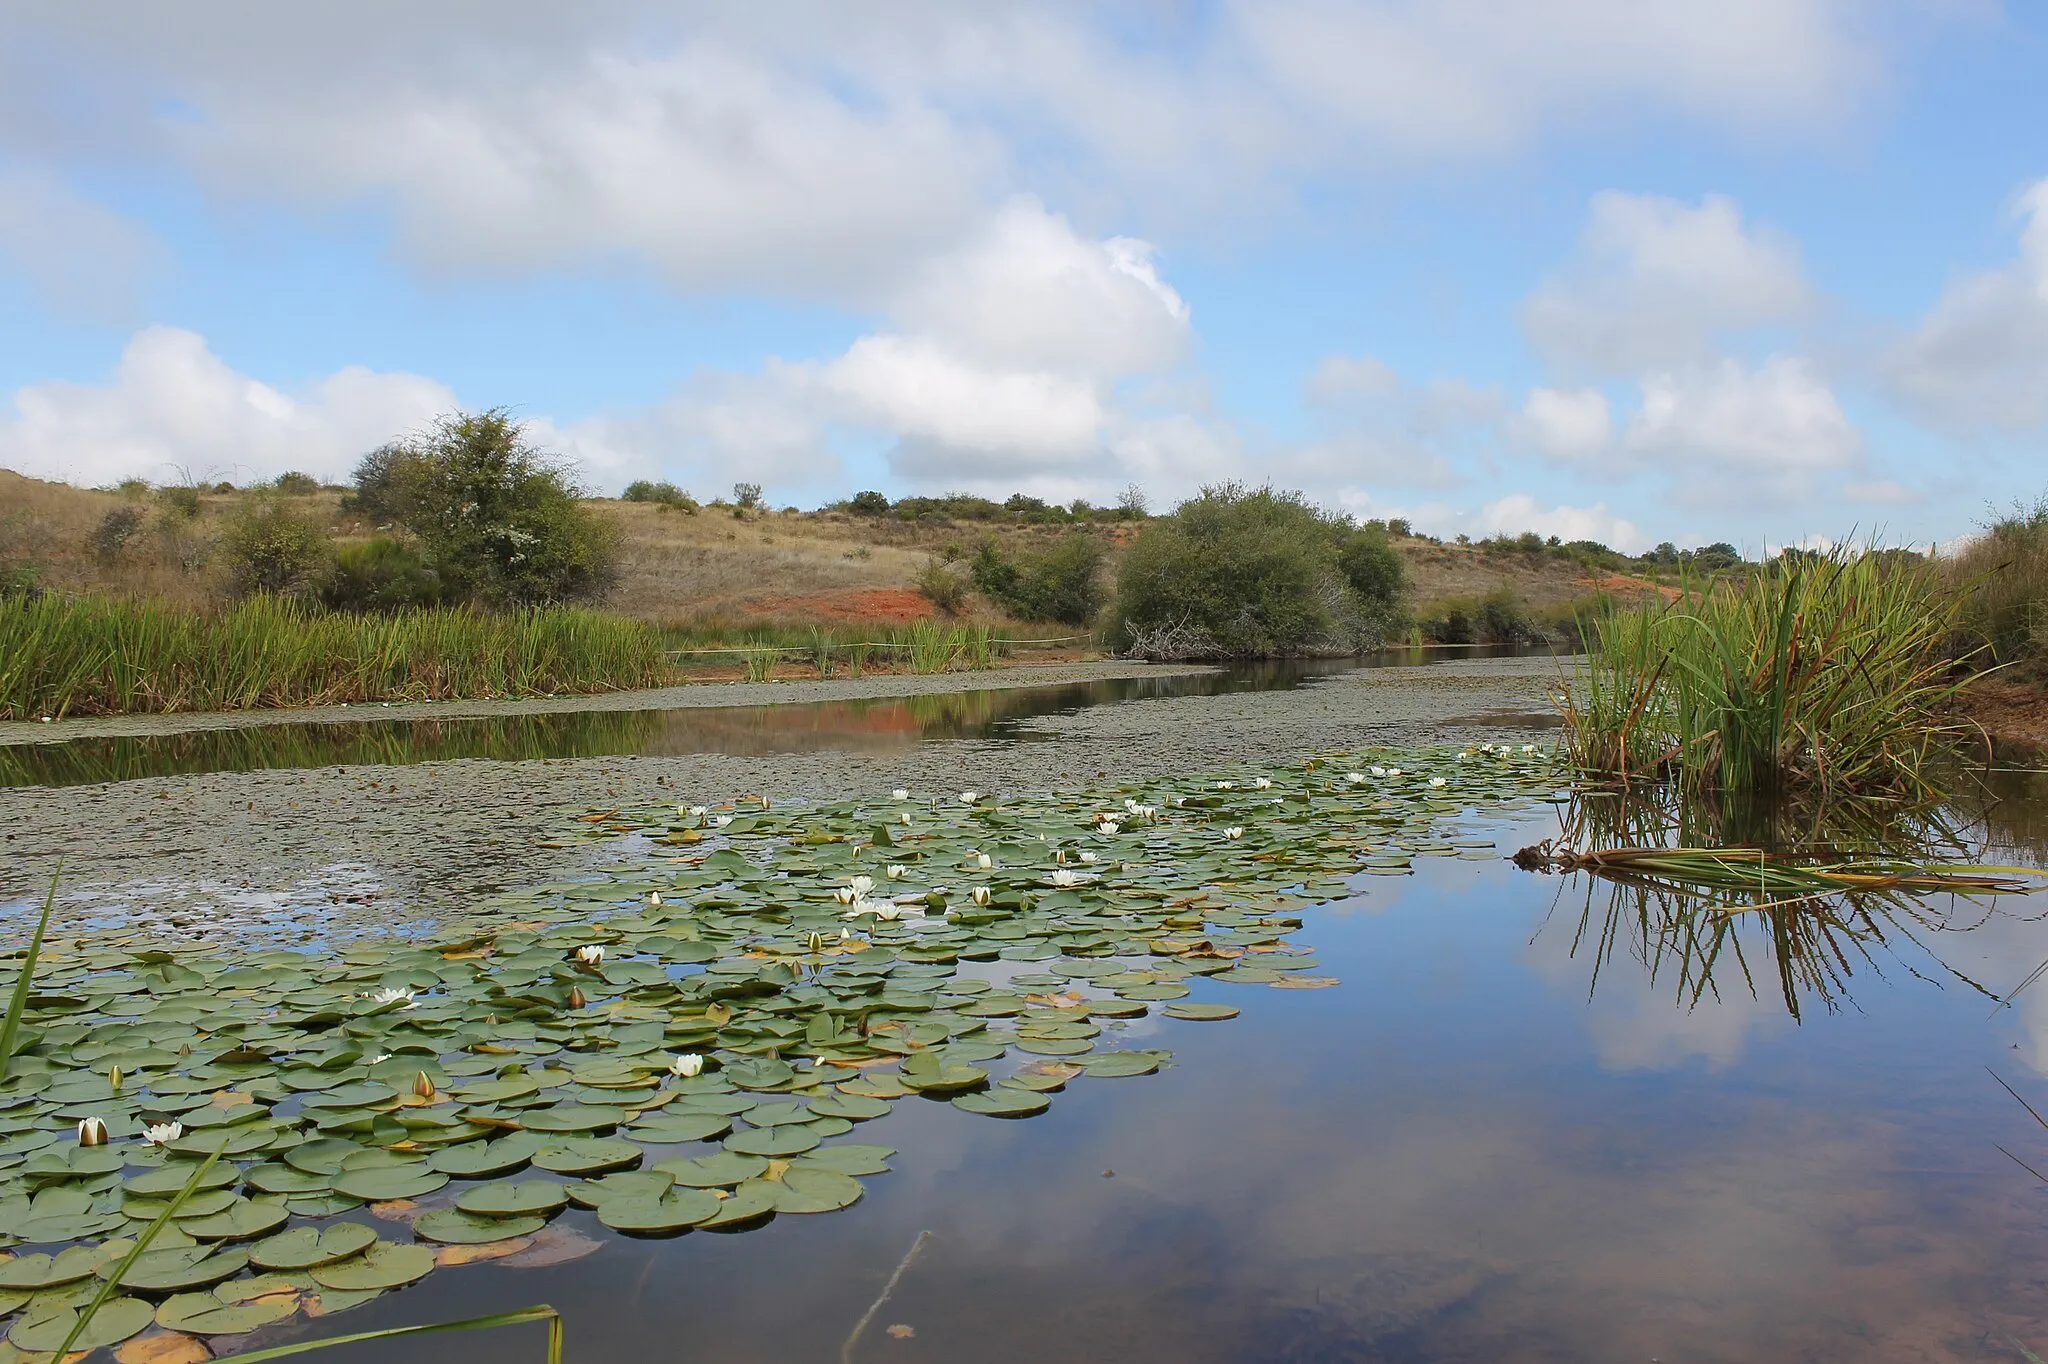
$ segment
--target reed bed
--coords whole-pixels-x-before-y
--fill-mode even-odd
[[[855,624],[847,627],[806,626],[800,629],[772,624],[734,627],[675,627],[668,632],[671,651],[686,663],[740,664],[751,681],[767,680],[780,663],[788,661],[814,666],[822,677],[830,677],[841,666],[853,677],[878,664],[899,664],[918,674],[981,669],[1021,647],[1082,642],[1089,636],[1037,636],[1018,639],[997,634],[993,625],[978,621],[950,624],[924,619],[904,625]]]
[[[1565,690],[1562,705],[1568,756],[1584,771],[1625,785],[1636,780],[1672,780],[1695,792],[1769,797],[1794,792],[1920,800],[1939,795],[1936,772],[1975,731],[1952,710],[1966,678],[1952,650],[1961,602],[1928,565],[1878,551],[1839,550],[1769,565],[1707,591],[1688,591],[1675,601],[1594,618],[1587,624],[1588,671]]]
[[[284,600],[259,596],[217,613],[194,613],[158,602],[87,596],[0,597],[0,718],[262,708],[340,703],[585,693],[662,685],[675,679],[658,630],[642,623],[590,610],[557,607],[495,614],[468,608],[435,608],[380,615],[327,613]]]

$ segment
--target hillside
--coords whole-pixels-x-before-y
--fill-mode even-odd
[[[1068,526],[932,520],[912,522],[838,511],[738,511],[715,504],[691,513],[644,503],[602,500],[596,503],[621,529],[621,576],[606,605],[629,616],[665,624],[772,619],[796,622],[904,621],[933,610],[914,588],[918,572],[933,558],[964,557],[987,535],[1012,552],[1036,548],[1072,531]],[[222,587],[213,552],[248,491],[91,490],[31,479],[0,469],[0,569],[25,566],[51,589],[157,596],[196,608],[219,599]],[[1555,551],[1519,552],[1409,537],[1397,541],[1410,575],[1409,605],[1419,616],[1449,599],[1477,599],[1506,587],[1537,616],[1554,615],[1597,590],[1625,593],[1659,590],[1639,577],[1592,578],[1577,560]],[[343,542],[370,537],[376,528],[343,508],[341,490],[323,489],[293,498]],[[1137,528],[1131,523],[1088,525],[1114,557]]]

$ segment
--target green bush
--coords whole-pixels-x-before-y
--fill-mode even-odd
[[[1503,586],[1481,597],[1457,596],[1437,600],[1418,611],[1415,623],[1425,639],[1444,645],[1539,643],[1549,638],[1549,631],[1533,617],[1514,589]]]
[[[929,559],[915,580],[916,589],[939,610],[949,615],[956,614],[964,606],[969,587],[968,579],[937,559]]]
[[[886,514],[891,509],[891,501],[879,491],[867,490],[856,493],[847,505],[850,511],[858,515],[877,516]]]
[[[564,469],[530,445],[504,409],[442,417],[421,439],[372,453],[357,470],[357,503],[367,510],[374,504],[411,532],[450,599],[496,606],[544,605],[600,597],[616,577],[616,527],[579,502],[579,492]]]
[[[130,506],[115,509],[105,515],[92,533],[91,540],[96,557],[103,563],[109,563],[118,558],[142,527],[144,517],[140,509]]]
[[[333,556],[329,533],[299,510],[273,497],[258,497],[245,504],[231,524],[220,548],[231,594],[239,598],[260,594],[292,598],[311,595]]]
[[[983,540],[969,568],[974,588],[1017,616],[1076,626],[1090,625],[1100,612],[1106,595],[1100,580],[1104,551],[1096,539],[1085,532],[1070,532],[1044,550],[1013,562],[1003,555],[993,539]]]
[[[629,502],[653,503],[667,510],[679,510],[692,515],[699,510],[699,504],[690,494],[673,483],[640,480],[627,485],[622,498]]]
[[[199,488],[191,485],[173,485],[157,489],[156,499],[161,515],[169,520],[193,521],[200,516],[202,508]]]
[[[2048,495],[2028,507],[2019,505],[2004,517],[1984,527],[1983,534],[1966,544],[1947,567],[1947,579],[1963,593],[1963,638],[1959,651],[1982,646],[1993,663],[2012,665],[2037,674],[2048,674]]]
[[[411,449],[402,442],[390,442],[372,451],[359,462],[352,476],[354,491],[341,499],[342,510],[362,514],[379,524],[399,521],[403,516],[401,467],[414,457]]]
[[[1118,642],[1129,652],[1156,658],[1218,658],[1352,653],[1379,643],[1389,602],[1367,598],[1348,580],[1341,561],[1360,531],[1347,519],[1312,507],[1301,494],[1229,483],[1207,488],[1166,516],[1149,519],[1125,556],[1119,577],[1116,611]]]
[[[318,492],[321,486],[316,477],[297,471],[291,471],[278,475],[273,484],[274,489],[283,495],[299,496],[308,495]]]
[[[361,544],[348,545],[337,550],[317,589],[320,602],[332,609],[357,612],[374,611],[388,612],[439,604],[444,594],[440,578],[417,552],[399,540],[379,536]]]

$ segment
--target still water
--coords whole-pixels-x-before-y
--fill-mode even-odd
[[[760,1361],[1487,1361],[2022,1360],[2048,1349],[2048,1188],[1998,1148],[2048,1171],[2048,1134],[1992,1078],[1993,1071],[2040,1105],[2048,1095],[2048,986],[1996,1003],[2048,955],[2048,895],[1921,903],[1884,917],[1826,967],[1827,989],[1780,994],[1769,924],[1740,927],[1750,979],[1725,952],[1704,979],[1608,885],[1520,872],[1506,862],[1419,857],[1414,877],[1360,879],[1352,896],[1307,912],[1299,934],[1341,985],[1296,991],[1195,980],[1196,997],[1241,1005],[1243,1017],[1223,1025],[1148,1018],[1129,1044],[1172,1047],[1176,1063],[1155,1077],[1074,1083],[1047,1115],[1005,1124],[911,1098],[860,1132],[902,1152],[854,1208],[824,1217],[782,1216],[757,1231],[638,1242],[608,1234],[572,1210],[559,1223],[592,1230],[599,1250],[548,1269],[462,1268],[350,1314],[336,1331],[423,1321],[547,1300],[566,1311],[573,1360]],[[2041,864],[2039,777],[2013,776],[1969,812],[2001,858]],[[539,1359],[537,1327],[534,1340],[470,1334],[435,1342],[436,1358]],[[1503,851],[1557,831],[1555,813],[1492,826]],[[856,1341],[847,1340],[922,1234],[930,1235]],[[427,1359],[429,1352],[372,1345],[356,1358]]]

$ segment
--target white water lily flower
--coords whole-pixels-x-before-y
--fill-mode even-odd
[[[1270,789],[1273,784],[1270,778],[1260,777],[1255,780],[1254,784],[1256,788],[1261,790]]]
[[[858,896],[852,887],[848,886],[837,887],[833,892],[834,897],[841,905],[850,905],[854,903]]]
[[[1365,773],[1358,771],[1352,771],[1347,773],[1345,779],[1348,784],[1357,784],[1362,783],[1365,779]]]
[[[961,804],[973,805],[980,797],[980,793],[975,791],[964,791],[959,794],[958,798]]]
[[[875,884],[873,878],[863,875],[856,875],[848,878],[848,886],[853,890],[855,899],[865,899],[873,889]]]
[[[104,1146],[108,1142],[109,1134],[105,1122],[97,1117],[86,1117],[77,1123],[77,1142],[82,1147]]]
[[[1460,751],[1456,756],[1458,761],[1463,761],[1467,760],[1473,755],[1468,751]]]
[[[1387,773],[1387,769],[1381,766],[1373,766],[1368,769],[1373,777],[1384,777]]]
[[[886,874],[889,880],[899,880],[904,878],[908,869],[904,864],[889,864],[886,869]]]
[[[1429,783],[1432,788],[1440,788],[1448,785],[1447,780],[1441,777],[1431,777]]]
[[[669,1074],[682,1078],[691,1078],[701,1074],[705,1060],[702,1055],[693,1053],[681,1053],[672,1057],[668,1068]]]
[[[1233,781],[1223,780],[1216,783],[1216,788],[1220,790],[1230,790],[1235,789],[1236,783]]]
[[[577,948],[574,953],[575,959],[584,965],[594,967],[601,965],[605,955],[605,949],[602,945],[590,944]]]
[[[1390,777],[1399,777],[1403,775],[1403,769],[1396,767],[1387,769],[1386,775]]]
[[[1524,744],[1521,751],[1526,754],[1532,754],[1537,751],[1535,744]]]
[[[902,912],[902,908],[891,902],[884,901],[880,902],[869,902],[868,912],[872,913],[879,919],[887,921],[896,920]]]
[[[151,1145],[163,1146],[184,1136],[184,1126],[180,1123],[173,1120],[158,1124],[145,1124],[142,1130],[144,1141]]]
[[[984,869],[988,869],[992,868],[993,864],[992,858],[987,853],[976,853],[976,864],[978,868]]]
[[[1105,820],[1100,823],[1098,827],[1100,832],[1106,835],[1113,835],[1119,833],[1121,826],[1117,821]]]
[[[909,827],[912,823],[912,817],[909,812],[899,812],[899,819],[901,824]]]
[[[714,822],[717,827],[724,827],[729,825],[734,822],[734,816],[730,815],[721,815],[716,817]]]
[[[988,886],[983,885],[972,888],[971,899],[976,906],[987,906],[991,900],[991,892]]]
[[[1058,869],[1051,874],[1050,881],[1055,887],[1070,887],[1081,883],[1084,879],[1080,873],[1065,869]]]
[[[1135,798],[1126,798],[1123,803],[1126,811],[1131,813],[1135,813],[1139,810],[1140,806]]]
[[[1234,840],[1241,838],[1244,832],[1242,826],[1231,826],[1226,828],[1223,832],[1225,839]]]
[[[911,792],[906,788],[895,788],[892,793],[892,798],[899,801],[909,799]]]
[[[696,805],[688,808],[688,815],[691,817],[701,819],[708,813],[707,807],[700,805]]]
[[[375,1003],[381,1005],[400,1003],[406,1008],[414,1007],[414,991],[393,987],[384,987],[367,996]]]
[[[1079,855],[1080,859],[1083,863],[1090,864],[1094,863],[1097,859],[1096,854],[1091,851],[1082,851]]]

